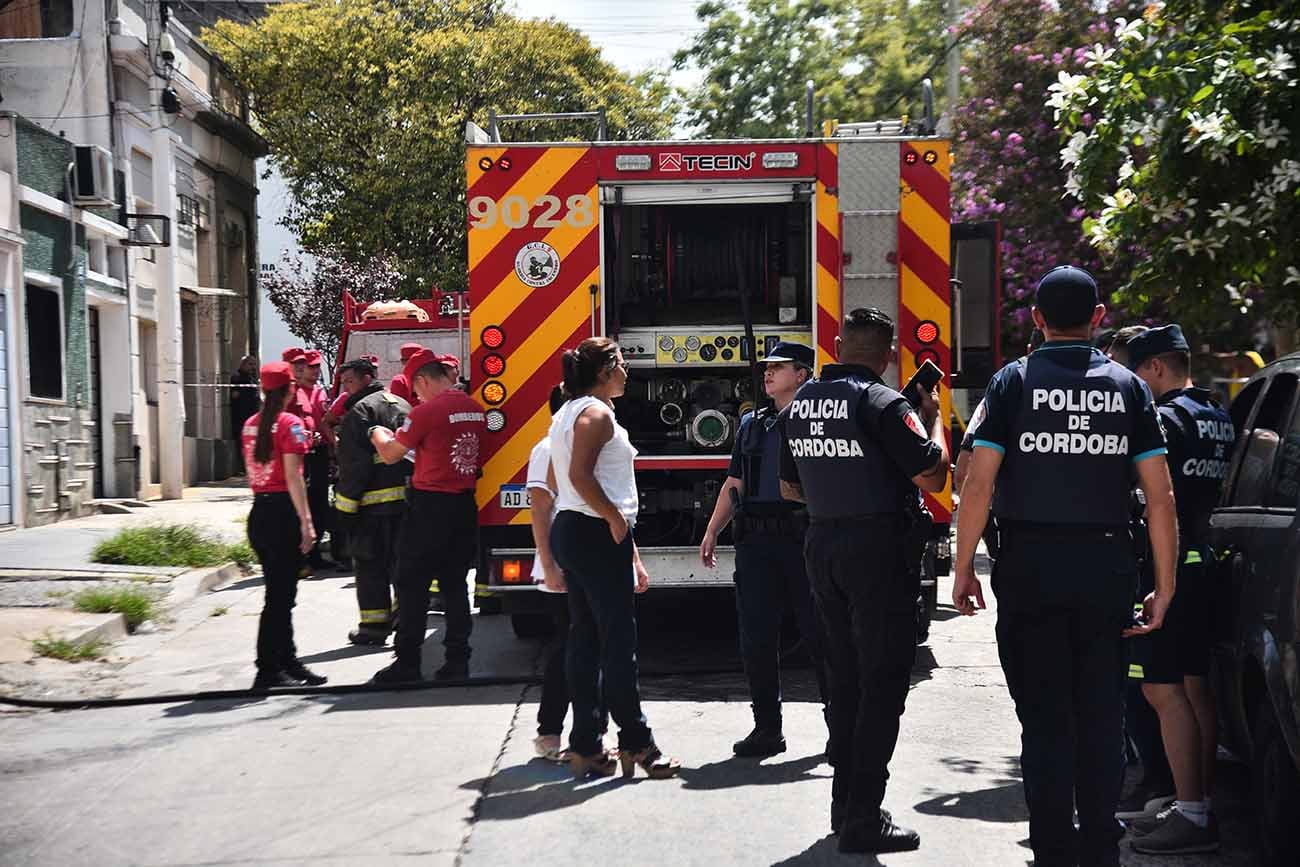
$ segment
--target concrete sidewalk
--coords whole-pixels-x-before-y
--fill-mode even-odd
[[[125,636],[127,624],[121,615],[89,614],[70,610],[67,606],[76,593],[90,587],[131,584],[149,589],[167,609],[182,604],[240,575],[240,571],[231,565],[204,568],[127,566],[91,562],[94,547],[125,528],[162,524],[192,524],[208,535],[231,544],[245,539],[245,522],[253,497],[242,481],[187,488],[181,500],[153,502],[118,513],[75,519],[47,526],[0,533],[0,683],[33,685],[38,669],[47,668],[62,675],[69,669],[68,664],[33,660],[32,640],[46,635],[80,643],[95,636],[112,642]]]

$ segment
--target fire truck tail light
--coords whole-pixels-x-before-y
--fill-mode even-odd
[[[940,357],[937,351],[927,348],[919,351],[915,354],[914,358],[917,368],[921,367],[926,360],[930,361],[936,365],[941,367],[940,361]]]
[[[923,320],[915,327],[915,338],[922,344],[928,345],[934,343],[938,338],[940,334],[940,330],[937,324],[929,320]]]
[[[918,160],[917,152],[908,150],[904,157],[904,162],[908,165],[915,165]]]
[[[497,377],[501,376],[505,369],[506,363],[504,358],[501,355],[493,353],[486,356],[482,362],[482,369],[485,374],[490,377]]]
[[[484,328],[481,334],[481,341],[483,345],[490,349],[499,349],[504,343],[505,337],[504,332],[500,326],[495,325],[491,325]]]
[[[929,165],[934,165],[938,159],[938,155],[936,151],[932,150],[927,150],[924,154],[924,162]]]
[[[626,154],[616,156],[615,163],[615,168],[620,171],[646,171],[650,169],[652,164],[650,155],[642,154]]]
[[[487,430],[493,433],[499,432],[505,428],[507,423],[507,419],[505,413],[497,409],[491,409],[485,415],[485,419]]]
[[[763,154],[762,163],[764,169],[794,168],[798,166],[799,160],[798,152],[770,152]]]
[[[484,385],[481,394],[485,403],[492,406],[499,405],[505,401],[507,392],[505,387],[500,381],[490,381]]]
[[[504,560],[501,565],[501,575],[503,583],[522,583],[526,580],[531,580],[531,576],[526,575],[523,567],[525,561],[518,559]]]

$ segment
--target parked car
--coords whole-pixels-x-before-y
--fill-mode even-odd
[[[1211,518],[1212,543],[1218,555],[1218,596],[1222,618],[1215,648],[1214,683],[1218,700],[1223,744],[1251,762],[1262,852],[1268,865],[1295,865],[1300,847],[1300,453],[1300,352],[1274,361],[1251,377],[1229,408],[1238,436],[1220,504]]]

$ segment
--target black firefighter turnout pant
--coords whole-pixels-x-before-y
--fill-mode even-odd
[[[396,581],[397,573],[399,537],[402,524],[402,512],[395,510],[377,514],[374,509],[362,508],[357,516],[346,522],[350,551],[354,564],[356,592],[359,611],[359,631],[386,636],[392,631],[395,612],[390,587]]]
[[[1000,659],[1022,728],[1021,766],[1030,818],[1030,841],[1038,866],[1077,865],[1084,867],[1115,867],[1120,863],[1118,844],[1123,832],[1113,815],[1122,790],[1120,772],[1123,705],[1123,629],[1131,616],[1131,601],[1137,577],[1132,545],[1127,531],[1014,529],[1002,530],[1002,548],[993,570],[992,585],[998,601],[997,637]]]
[[[902,516],[884,515],[848,519],[814,520],[805,539],[804,556],[824,634],[826,659],[830,678],[829,726],[831,739],[829,760],[834,768],[831,817],[842,819],[846,827],[861,825],[870,833],[879,829],[889,763],[896,744],[916,653],[916,601],[919,591],[919,576],[904,566]]]
[[[395,646],[399,663],[404,667],[419,667],[425,635],[431,583],[437,580],[445,619],[444,646],[446,662],[467,662],[471,653],[469,642],[473,624],[466,580],[474,556],[477,531],[477,509],[473,492],[453,494],[424,491],[412,488],[407,490],[407,508],[398,537],[397,595],[398,611]]]

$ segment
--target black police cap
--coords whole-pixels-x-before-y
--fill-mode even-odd
[[[799,343],[783,341],[776,343],[766,357],[759,359],[759,363],[792,362],[811,369],[815,366],[815,353],[812,348]]]
[[[1063,265],[1048,271],[1037,284],[1035,305],[1042,313],[1049,327],[1056,328],[1071,328],[1088,323],[1099,301],[1098,287],[1092,275],[1080,268],[1070,265]]]
[[[1145,360],[1171,352],[1187,352],[1190,348],[1180,326],[1176,324],[1171,324],[1156,328],[1151,328],[1131,338],[1127,343],[1129,369],[1136,370]]]

